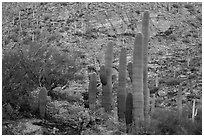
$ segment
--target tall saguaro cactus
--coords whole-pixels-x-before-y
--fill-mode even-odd
[[[144,121],[144,103],[143,86],[143,51],[143,37],[142,33],[137,33],[135,40],[134,46],[133,61],[133,82],[132,80],[133,88],[133,115],[134,121],[136,128],[136,134],[137,134],[142,122]]]
[[[149,100],[148,87],[148,82],[147,78],[148,70],[147,63],[148,65],[148,50],[147,52],[148,48],[149,34],[149,17],[150,19],[149,11],[145,11],[143,15],[142,24],[143,43],[143,65],[144,63],[143,68],[144,66],[143,73],[143,84],[144,100],[144,115],[145,125],[147,126],[149,118],[149,114],[150,108],[149,104],[150,104]]]
[[[113,50],[113,46],[116,44],[111,41],[111,42],[108,43],[107,48],[105,55],[105,66],[106,82],[107,82],[103,89],[102,94],[102,104],[106,112],[111,112],[112,108],[112,66]]]
[[[96,74],[94,71],[90,76],[89,86],[88,90],[89,96],[89,106],[90,110],[94,111],[95,109],[96,99],[97,85],[97,79]]]
[[[125,108],[126,92],[126,68],[127,70],[126,65],[127,61],[126,56],[126,48],[122,48],[121,50],[119,62],[119,77],[118,81],[119,85],[118,86],[117,99],[118,117],[119,121],[121,120],[122,122],[125,118]]]
[[[39,110],[40,118],[45,118],[46,110],[47,96],[47,91],[45,87],[42,87],[39,92]]]

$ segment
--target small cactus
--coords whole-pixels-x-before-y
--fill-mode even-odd
[[[118,117],[119,121],[121,120],[122,122],[125,118],[125,102],[124,104],[126,97],[126,61],[127,63],[126,54],[126,50],[127,49],[123,48],[121,50],[119,62],[119,72],[118,87],[117,97]]]
[[[39,110],[40,118],[45,118],[46,110],[47,96],[47,91],[45,87],[42,87],[39,92]]]
[[[97,79],[96,74],[94,71],[90,76],[89,86],[88,91],[89,95],[88,100],[89,98],[89,109],[93,111],[95,110],[96,99],[97,87]]]

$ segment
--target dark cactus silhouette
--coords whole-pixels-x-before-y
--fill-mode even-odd
[[[131,133],[133,131],[131,131],[133,119],[133,113],[132,115],[133,105],[133,98],[132,93],[128,93],[126,99],[125,115],[126,127],[126,131],[127,133]]]

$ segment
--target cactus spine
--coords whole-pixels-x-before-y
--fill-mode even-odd
[[[94,71],[90,76],[89,86],[88,90],[89,96],[89,106],[90,110],[94,111],[95,109],[96,99],[97,85],[97,79],[96,74]]]
[[[45,87],[42,87],[39,92],[39,110],[40,118],[45,118],[46,110],[47,96],[47,91]]]
[[[111,41],[111,42],[108,43],[106,52],[105,57],[105,71],[107,83],[103,88],[102,93],[102,104],[105,110],[105,112],[111,112],[112,108],[112,66],[113,50],[113,46],[116,44]]]
[[[132,132],[131,129],[132,124],[133,120],[132,122],[133,118],[132,120],[133,116],[132,114],[133,106],[133,97],[131,93],[128,93],[127,95],[126,102],[125,113],[126,127],[126,131],[127,133],[131,133]]]
[[[126,65],[127,61],[126,56],[126,48],[122,48],[121,50],[119,62],[119,78],[118,83],[119,83],[118,87],[117,98],[118,117],[119,121],[121,120],[122,122],[125,118],[125,108],[126,92],[126,68],[127,70]]]
[[[143,51],[143,46],[142,48],[143,42],[143,38],[142,33],[137,33],[135,40],[134,46],[133,61],[133,83],[132,81],[133,89],[133,111],[134,121],[136,128],[136,134],[137,134],[141,125],[141,124],[144,120],[144,104],[143,87]]]
[[[148,51],[147,53],[148,48],[149,32],[149,11],[145,11],[143,15],[142,23],[142,27],[143,41],[143,62],[144,66],[143,64],[144,69],[143,70],[143,84],[144,100],[144,116],[145,124],[147,127],[149,116],[149,109],[150,111],[149,103],[150,105],[149,101],[148,86],[148,82],[147,78],[148,70],[147,66],[148,62]]]

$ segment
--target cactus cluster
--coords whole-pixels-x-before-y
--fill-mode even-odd
[[[133,62],[129,62],[127,66],[127,60],[126,49],[122,47],[119,62],[119,73],[117,98],[118,118],[119,121],[126,121],[127,126],[133,123],[134,121],[136,134],[138,133],[138,130],[143,122],[145,122],[145,127],[148,127],[150,120],[150,92],[147,85],[147,54],[149,35],[149,11],[145,11],[143,16],[142,27],[142,32],[138,32],[135,38],[133,56]],[[107,45],[107,49],[105,55],[105,65],[101,66],[100,71],[100,78],[102,85],[102,105],[104,108],[105,112],[111,112],[112,108],[112,68],[113,48],[115,43],[111,41]],[[95,100],[95,93],[96,89],[95,82],[96,81],[95,76],[97,74],[92,74],[90,82],[90,103],[94,104]],[[128,69],[129,76],[132,83],[132,91],[127,94],[126,87],[126,75]]]

